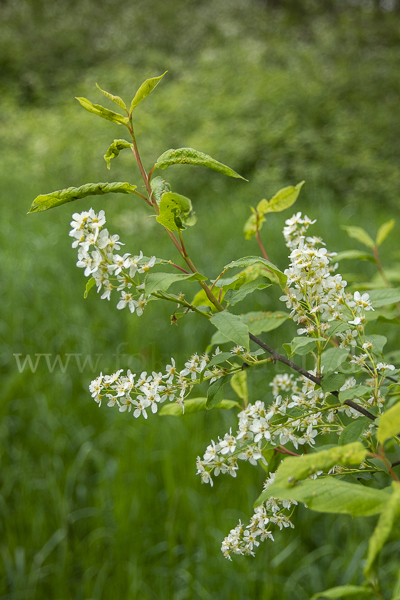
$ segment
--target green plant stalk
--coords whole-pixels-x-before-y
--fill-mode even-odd
[[[223,311],[224,309],[220,303],[215,297],[206,283],[202,281],[198,282],[204,290],[208,298],[213,304],[218,311]],[[184,244],[182,234],[179,230],[179,235],[182,248],[183,254],[182,254],[187,264],[192,271],[194,273],[198,272],[195,266],[189,256],[187,252]]]
[[[149,198],[149,200],[145,199],[148,204],[153,207],[157,215],[159,214],[159,208],[152,191],[150,184],[150,179],[153,169],[151,170],[148,176],[142,163],[135,136],[132,123],[132,118],[130,117],[130,122],[128,128],[133,142],[132,151],[134,155],[143,179]],[[171,231],[167,230],[169,236],[192,272],[197,273],[198,271],[190,258],[184,246],[182,236],[180,230],[179,233],[181,243],[180,245],[175,236]],[[203,288],[208,298],[219,312],[225,309],[223,307],[220,303],[214,296],[205,282],[200,282],[201,287]]]
[[[153,292],[151,295],[159,299],[170,301],[175,303],[186,307],[191,310],[208,319],[210,319],[212,315],[209,315],[183,299],[179,299],[164,293],[165,292]]]
[[[134,155],[143,179],[150,200],[145,199],[148,204],[154,208],[156,214],[159,214],[159,209],[157,203],[154,198],[148,177],[142,163],[138,149],[133,129],[131,116],[128,128],[131,135],[133,144],[132,151]],[[176,238],[172,232],[168,231],[170,237],[181,255],[183,256],[183,252]]]

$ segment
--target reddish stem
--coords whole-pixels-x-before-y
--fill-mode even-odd
[[[260,237],[259,230],[259,216],[257,212],[256,223],[256,238],[262,253],[265,259],[269,261],[269,258],[265,250]]]
[[[187,274],[190,274],[190,272],[188,271],[176,264],[171,261],[169,261],[169,265],[170,264],[176,268]]]
[[[302,455],[292,452],[284,447],[285,446],[280,445],[280,446],[275,448],[275,450],[283,454],[287,454],[292,456],[296,456],[297,457]]]

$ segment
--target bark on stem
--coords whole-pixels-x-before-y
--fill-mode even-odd
[[[286,365],[318,385],[321,385],[322,377],[316,377],[304,369],[278,353],[274,349],[249,332],[250,339],[262,348],[272,355],[273,359]],[[376,417],[366,409],[351,400],[347,400],[343,403],[363,415],[374,421]],[[330,393],[336,397],[340,396],[338,391],[334,391]]]

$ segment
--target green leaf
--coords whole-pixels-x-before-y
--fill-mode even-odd
[[[107,168],[110,169],[110,163],[111,159],[117,157],[122,149],[129,148],[133,148],[133,144],[132,144],[125,140],[121,139],[115,139],[112,143],[107,150],[106,155],[105,153],[104,158],[107,164]]]
[[[207,364],[207,369],[215,365],[218,365],[228,360],[232,360],[234,357],[231,352],[220,352],[220,353],[213,357],[211,359]]]
[[[366,336],[366,341],[370,341],[373,345],[373,349],[372,349],[375,354],[377,354],[381,355],[383,351],[383,349],[387,342],[387,338],[384,336],[375,334],[371,334],[373,335]]]
[[[347,250],[349,251],[344,251],[337,254],[333,259],[334,262],[339,262],[342,260],[367,260],[371,262],[376,262],[376,261],[373,255],[362,251],[356,250]]]
[[[182,416],[193,413],[207,410],[206,401],[207,403],[207,397],[200,397],[187,400],[184,401],[184,413],[182,410],[181,406],[174,402],[164,405],[161,409],[159,413],[161,415],[178,416]],[[215,406],[212,408],[223,409],[229,409],[237,407],[240,407],[239,403],[235,401],[225,399],[221,401]]]
[[[273,273],[275,274],[279,281],[279,283],[282,289],[286,288],[287,276],[278,269],[274,264],[267,260],[261,257],[253,256],[247,256],[249,257],[244,257],[235,261],[233,261],[227,265],[225,265],[224,269],[235,268],[243,268],[251,266],[256,264],[260,264],[269,269]]]
[[[398,576],[393,593],[392,598],[391,600],[400,600],[400,572],[399,570]]]
[[[86,299],[91,289],[95,284],[96,282],[94,278],[95,277],[91,277],[86,284],[86,286],[84,294],[84,299]]]
[[[321,387],[325,393],[339,390],[345,382],[346,379],[344,375],[332,372],[334,373],[328,373],[324,375],[321,383]]]
[[[363,598],[370,598],[375,595],[372,589],[358,586],[350,585],[343,585],[345,586],[340,586],[323,591],[316,594],[310,600],[319,600],[320,598],[324,598],[330,600],[340,600],[343,598],[352,597],[357,600]]]
[[[271,331],[281,326],[286,321],[289,316],[289,313],[279,312],[263,312],[250,312],[249,313],[240,315],[241,320],[248,326],[249,332],[255,335]],[[212,336],[211,345],[221,344],[230,341],[218,331]]]
[[[236,344],[244,347],[249,351],[249,330],[246,324],[241,320],[240,316],[224,311],[213,315],[210,320],[213,325],[227,338]]]
[[[396,482],[392,482],[393,492],[389,498],[384,511],[381,514],[373,534],[370,539],[368,549],[367,562],[364,568],[364,574],[367,579],[370,577],[375,561],[379,553],[382,549],[390,534],[396,522],[400,517],[400,483]]]
[[[353,464],[359,465],[366,457],[367,451],[361,443],[357,442],[343,446],[334,446],[333,448],[298,457],[290,457],[285,459],[277,471],[273,486],[266,488],[268,492],[274,486],[281,487],[293,487],[297,482],[310,476],[318,471],[328,470],[339,463],[344,465]],[[269,494],[268,497],[274,494]]]
[[[96,87],[109,99],[116,104],[121,108],[127,112],[127,108],[124,102],[119,96],[113,95],[110,93],[100,88],[100,87],[96,82]]]
[[[384,323],[392,325],[400,326],[400,320],[398,317],[388,318],[382,315],[379,315],[377,319],[377,323]]]
[[[214,287],[219,288],[221,288],[226,291],[230,289],[236,289],[236,285],[240,284],[240,274],[238,274],[234,276],[229,278],[221,278],[217,280],[215,280],[215,283]]]
[[[385,507],[389,496],[385,491],[367,487],[357,484],[352,484],[330,477],[321,479],[304,481],[293,487],[279,487],[275,483],[265,490],[254,506],[259,505],[270,496],[282,499],[296,500],[305,504],[312,510],[327,513],[348,514],[352,516],[369,516],[380,513]]]
[[[232,388],[239,397],[247,403],[248,399],[247,375],[246,371],[240,371],[235,373],[231,379],[230,384]]]
[[[178,282],[187,281],[205,281],[207,278],[199,273],[186,274],[164,273],[149,273],[145,280],[145,289],[146,295],[159,291],[167,291],[171,285]]]
[[[218,312],[215,306],[208,297],[203,289],[196,294],[191,302],[192,305],[198,307],[206,307],[210,308],[212,312]],[[222,303],[224,296],[224,292],[220,295],[220,290],[214,287],[211,291],[211,293],[217,301],[219,298]]]
[[[330,323],[330,326],[328,331],[328,335],[331,336],[335,336],[339,333],[346,331],[350,328],[349,327],[348,323],[344,323],[339,321],[334,321]]]
[[[225,295],[225,301],[229,302],[232,307],[241,301],[248,295],[252,293],[256,290],[263,289],[270,287],[271,283],[266,283],[264,277],[261,277],[243,284],[239,289],[235,290],[229,289]]]
[[[380,417],[379,421],[379,425],[377,433],[377,439],[380,444],[382,444],[388,439],[392,437],[397,436],[400,432],[400,401],[388,410]]]
[[[220,378],[210,386],[207,391],[206,409],[209,410],[215,407],[222,401],[223,397],[223,388],[228,380],[228,376],[224,376]]]
[[[172,190],[169,183],[165,181],[162,177],[156,177],[151,180],[150,184],[153,192],[154,197],[157,203],[160,204],[161,200],[163,194]]]
[[[214,159],[206,154],[191,148],[180,148],[178,149],[170,149],[163,153],[156,161],[155,168],[164,169],[175,164],[185,164],[203,166],[207,167],[220,173],[232,177],[247,180],[230,168]]]
[[[351,238],[355,239],[364,245],[370,248],[372,248],[376,245],[372,239],[366,231],[360,227],[354,226],[341,226],[348,234]]]
[[[136,190],[137,186],[121,182],[114,182],[112,183],[89,183],[77,188],[72,187],[47,194],[38,196],[33,202],[28,214],[47,210],[54,207],[91,195],[100,195],[108,193],[122,193],[127,194],[132,193]]]
[[[380,246],[390,233],[392,230],[395,224],[395,220],[391,219],[383,224],[378,230],[376,240],[376,246]]]
[[[373,307],[377,308],[381,306],[395,303],[400,301],[400,288],[395,289],[391,288],[387,289],[368,290],[369,297]]]
[[[271,331],[281,326],[288,318],[290,314],[279,311],[271,312],[255,311],[240,315],[243,322],[248,326],[250,333],[257,335]]]
[[[313,350],[314,347],[317,342],[321,342],[325,343],[327,339],[320,337],[315,338],[301,337],[296,337],[288,344],[282,344],[285,349],[289,358],[296,354],[301,355],[305,355]]]
[[[289,186],[282,189],[275,194],[272,199],[268,201],[264,199],[260,201],[257,207],[257,212],[262,215],[272,212],[280,212],[288,208],[294,204],[297,199],[301,189],[305,182],[303,181],[295,186]]]
[[[335,348],[330,348],[322,353],[321,358],[321,365],[324,369],[325,372],[335,371],[346,359],[349,353],[349,351],[345,349]]]
[[[167,71],[160,76],[148,79],[140,86],[132,100],[129,113],[131,115],[134,108],[146,97],[152,92],[167,72]]]
[[[256,501],[255,506],[259,506],[270,497],[293,500],[307,504],[310,509],[321,512],[349,514],[353,516],[377,514],[382,511],[389,497],[386,490],[379,490],[349,483],[328,476],[320,479],[300,481],[319,470],[327,470],[338,464],[360,464],[366,457],[367,451],[361,443],[356,442],[345,446],[337,446],[331,449],[299,457],[285,459],[277,471],[274,483],[263,492]]]
[[[197,217],[191,216],[192,206],[191,200],[179,194],[171,192],[165,192],[162,196],[159,206],[160,212],[156,219],[157,221],[170,231],[184,230],[188,226],[194,225]]]
[[[257,229],[257,215],[252,213],[246,222],[243,228],[243,232],[245,236],[245,239],[249,240],[256,235]],[[261,215],[258,219],[258,229],[260,230],[265,219]],[[255,210],[252,208],[253,212]]]
[[[76,98],[79,102],[86,110],[114,123],[127,125],[129,123],[129,119],[120,114],[105,108],[102,105],[94,104],[87,99],[82,97],[78,97]]]
[[[365,417],[359,417],[344,428],[339,438],[339,445],[346,445],[358,441],[360,437],[365,430],[371,422],[369,418]]]
[[[361,398],[366,395],[372,396],[374,392],[373,388],[363,385],[357,385],[349,389],[347,389],[339,392],[339,401],[343,404],[346,400],[350,400],[354,398]]]
[[[275,194],[271,200],[262,199],[259,203],[256,210],[251,207],[252,213],[244,225],[243,232],[246,239],[250,239],[257,234],[257,225],[260,232],[263,224],[266,220],[264,217],[265,214],[273,212],[280,212],[293,205],[299,195],[301,188],[305,182],[303,181],[295,186],[289,186],[282,189]]]

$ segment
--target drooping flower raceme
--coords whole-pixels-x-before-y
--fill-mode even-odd
[[[291,252],[289,257],[291,261],[289,268],[285,270],[288,288],[287,292],[281,299],[291,311],[291,318],[301,327],[297,330],[299,335],[307,334],[316,336],[327,335],[334,330],[341,340],[341,347],[355,346],[357,337],[362,326],[365,322],[365,311],[373,310],[367,293],[362,295],[357,291],[353,295],[346,292],[347,283],[340,274],[333,274],[339,264],[332,264],[332,258],[336,255],[327,251],[321,238],[306,236],[308,227],[315,222],[304,216],[299,212],[290,219],[286,220],[286,226],[283,231],[286,243]],[[337,320],[348,326],[337,327]]]
[[[213,487],[213,478],[221,474],[229,474],[236,478],[240,461],[248,461],[252,466],[261,462],[267,465],[265,454],[269,451],[287,453],[286,445],[291,444],[295,454],[301,449],[311,448],[315,445],[317,436],[333,433],[340,435],[344,427],[343,416],[357,419],[363,415],[351,408],[338,402],[334,404],[325,402],[330,395],[324,392],[308,379],[302,376],[295,379],[292,375],[276,375],[270,385],[272,389],[274,400],[268,407],[261,400],[249,405],[238,414],[238,432],[233,436],[231,430],[216,442],[212,439],[202,458],[197,457],[197,473],[204,483],[208,483]],[[237,554],[252,555],[261,542],[267,539],[274,540],[271,530],[275,525],[280,529],[294,526],[290,519],[293,510],[291,501],[270,497],[256,510],[247,527],[240,522],[222,542],[221,550],[226,558],[231,558],[231,553]],[[341,389],[350,389],[357,382],[350,376]],[[275,473],[271,472],[264,486],[264,490],[274,481]],[[372,425],[364,434],[368,438],[371,434]],[[373,390],[371,386],[371,398],[373,398]]]
[[[157,412],[158,406],[167,400],[176,402],[184,410],[184,400],[191,391],[194,385],[200,383],[200,376],[211,384],[225,374],[226,370],[215,366],[212,371],[205,369],[210,359],[207,353],[201,356],[194,354],[184,365],[184,369],[178,371],[174,358],[166,367],[164,373],[153,371],[150,375],[143,371],[138,377],[129,370],[124,374],[122,369],[109,376],[101,374],[90,384],[89,389],[94,400],[100,405],[105,397],[109,407],[117,406],[120,412],[133,411],[133,415],[136,419],[140,416],[147,418],[147,409],[153,413]]]
[[[318,351],[325,349],[331,340],[342,349],[348,349],[353,355],[350,362],[360,367],[370,377],[375,378],[375,396],[370,403],[378,402],[378,390],[384,379],[380,362],[376,365],[376,357],[379,353],[374,341],[365,337],[366,312],[373,310],[368,293],[361,293],[357,291],[352,294],[346,291],[347,283],[340,274],[333,274],[339,264],[332,264],[332,258],[336,255],[318,247],[324,244],[321,238],[305,236],[309,226],[314,222],[299,212],[286,222],[283,232],[287,246],[291,249],[290,257],[291,263],[285,271],[288,287],[285,295],[280,298],[291,311],[290,316],[300,326],[297,331],[298,335],[306,335],[310,337],[325,338],[326,342],[317,341]],[[388,365],[388,369],[394,369],[394,365]]]
[[[156,413],[159,405],[166,400],[173,401],[181,406],[184,413],[184,400],[190,393],[194,386],[204,381],[211,385],[229,372],[233,374],[242,368],[237,364],[230,361],[222,361],[228,363],[226,367],[215,364],[209,369],[210,356],[206,353],[200,356],[194,353],[184,364],[184,368],[179,370],[176,365],[175,360],[171,357],[171,364],[167,364],[164,373],[154,371],[150,374],[143,372],[138,377],[129,370],[125,375],[122,369],[110,375],[101,374],[90,383],[89,390],[94,400],[101,406],[102,400],[106,398],[108,406],[112,407],[117,406],[121,412],[134,410],[133,414],[136,418],[140,416],[147,418],[147,409],[151,408],[151,412]],[[236,347],[231,349],[232,359],[237,356],[254,364],[257,363],[257,356],[246,352],[243,347],[243,356]],[[213,354],[214,361],[221,352],[218,347]]]
[[[244,527],[241,522],[234,528],[222,542],[221,549],[225,557],[231,560],[231,553],[239,555],[248,555],[255,556],[254,550],[264,541],[268,539],[275,541],[271,529],[278,527],[281,530],[288,527],[294,528],[290,518],[293,511],[292,505],[297,505],[297,501],[283,500],[271,497],[267,501],[260,506],[256,507],[248,525]],[[274,481],[275,475],[273,472],[264,483],[263,490],[266,490]]]
[[[139,275],[147,273],[157,262],[156,257],[146,258],[141,252],[136,257],[128,253],[121,255],[117,253],[124,244],[120,240],[118,235],[111,235],[104,226],[106,222],[105,214],[102,209],[97,215],[93,209],[79,213],[74,213],[72,218],[70,236],[75,238],[71,246],[78,249],[78,267],[85,269],[84,273],[85,277],[93,277],[98,293],[102,292],[101,299],[110,300],[113,289],[120,293],[120,298],[116,308],[121,309],[128,307],[131,313],[135,312],[139,317],[148,301],[143,293],[144,287]]]

